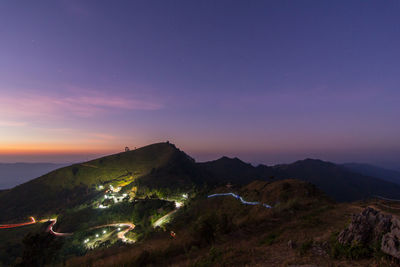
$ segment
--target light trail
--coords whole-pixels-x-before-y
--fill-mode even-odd
[[[162,217],[157,220],[157,221],[153,223],[153,227],[155,228],[162,225],[163,224],[170,219],[171,216],[176,212],[177,212],[178,209],[176,209],[168,213]]]
[[[36,221],[34,217],[30,217],[31,221],[23,223],[16,224],[12,224],[0,225],[0,229],[4,229],[20,227],[33,224],[50,222],[50,224],[47,229],[47,231],[56,236],[70,236],[74,234],[72,233],[62,233],[54,231],[53,227],[57,223],[57,219],[56,218],[48,219],[43,219],[39,221]],[[134,241],[130,239],[125,237],[127,233],[135,228],[134,224],[127,222],[123,222],[125,223],[119,223],[103,225],[94,227],[89,229],[89,230],[94,229],[108,227],[128,227],[125,230],[118,232],[117,236],[120,239],[124,242],[129,243],[134,242]]]
[[[125,236],[127,233],[135,228],[135,225],[131,223],[127,222],[123,222],[125,223],[118,223],[103,225],[98,226],[90,228],[89,230],[90,230],[107,227],[122,227],[124,226],[128,227],[128,228],[122,231],[118,232],[117,237],[126,243],[131,243],[136,242],[133,240],[125,237]]]
[[[36,221],[34,217],[30,217],[31,221],[23,223],[14,224],[10,224],[0,225],[0,229],[4,229],[20,227],[28,225],[31,225],[36,223]]]
[[[74,234],[72,233],[63,233],[55,232],[53,229],[53,228],[57,221],[57,219],[49,219],[47,220],[43,220],[40,222],[50,221],[51,223],[48,228],[47,231],[48,231],[54,235],[57,236],[70,236]]]
[[[261,205],[265,207],[266,208],[273,208],[269,205],[264,203],[258,202],[252,202],[246,201],[240,196],[236,194],[229,192],[231,193],[218,193],[210,195],[208,195],[208,198],[216,197],[221,196],[231,196],[241,201],[243,204],[248,205]]]

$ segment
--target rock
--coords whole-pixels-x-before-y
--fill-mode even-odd
[[[385,253],[390,255],[398,259],[400,259],[400,223],[399,219],[393,217],[390,232],[386,233],[382,238],[381,246],[381,250]]]
[[[325,242],[321,244],[319,243],[314,243],[311,249],[312,254],[319,256],[326,256],[329,254],[325,251],[327,251],[328,246],[329,245]]]
[[[366,208],[361,214],[353,215],[351,224],[339,234],[338,241],[342,244],[352,244],[357,243],[366,246],[374,245],[375,242],[381,242],[381,251],[400,260],[400,220],[390,215],[386,215],[371,208]],[[381,236],[382,240],[380,241]]]
[[[296,246],[296,244],[291,240],[289,240],[287,244],[290,249],[294,249]]]
[[[392,222],[392,215],[385,215],[373,209],[368,207],[362,213],[357,215],[353,215],[352,221],[350,225],[339,234],[338,241],[342,244],[348,244],[357,243],[366,245],[379,240],[381,236],[389,232],[391,228]]]

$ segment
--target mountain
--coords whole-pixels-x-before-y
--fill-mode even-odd
[[[273,166],[260,165],[255,167],[237,158],[223,157],[214,161],[198,163],[174,145],[167,142],[149,145],[144,147],[61,168],[8,190],[0,191],[0,264],[15,265],[23,257],[22,252],[32,250],[39,259],[44,259],[48,242],[54,244],[58,240],[63,242],[62,248],[57,254],[60,263],[74,256],[94,252],[93,257],[84,258],[82,262],[72,262],[67,266],[86,266],[90,262],[95,262],[103,251],[96,248],[111,248],[105,255],[120,254],[122,249],[126,249],[129,261],[135,261],[138,266],[160,264],[167,259],[179,260],[193,258],[192,265],[209,266],[216,258],[202,260],[198,257],[220,257],[227,260],[234,256],[236,261],[226,265],[259,263],[270,260],[281,263],[289,252],[293,256],[311,249],[310,236],[315,236],[324,242],[345,224],[351,213],[366,203],[335,203],[332,199],[339,201],[349,201],[365,199],[377,194],[390,198],[400,198],[400,185],[352,171],[343,166],[315,159],[300,160],[293,163]],[[274,243],[280,244],[274,248],[288,248],[288,241],[293,240],[299,244],[300,251],[286,251],[270,258],[272,251],[267,248]],[[239,251],[254,245],[261,253],[254,260],[246,256],[255,250]],[[213,248],[213,243],[218,250],[231,243],[240,244],[220,253]],[[224,195],[222,199],[208,198],[209,194],[232,193],[236,194]],[[114,265],[129,265],[119,261],[124,257],[119,256]],[[187,266],[187,262],[176,262],[178,266]],[[137,242],[132,246],[125,246],[125,242]],[[46,229],[52,229],[52,234],[46,233]],[[38,250],[37,243],[44,248]],[[32,215],[36,220],[27,218]],[[301,262],[308,260],[300,257]],[[232,187],[226,186],[230,182]]]
[[[47,214],[58,213],[63,210],[80,205],[93,198],[101,192],[97,189],[102,186],[126,187],[126,191],[140,186],[138,193],[148,193],[149,189],[156,189],[173,191],[175,189],[191,188],[195,181],[199,181],[200,172],[196,172],[197,168],[193,160],[173,145],[168,143],[158,143],[134,150],[120,153],[97,159],[87,162],[73,165],[56,170],[6,191],[0,193],[0,222],[24,218],[28,215],[41,216]]]
[[[0,208],[3,212],[0,216],[1,221],[18,218],[27,214],[41,214],[54,212],[83,203],[98,193],[95,187],[107,185],[121,186],[128,190],[134,188],[141,194],[146,194],[153,190],[173,192],[183,191],[198,185],[207,184],[221,184],[229,182],[243,185],[255,180],[268,180],[272,178],[281,179],[294,178],[313,183],[334,199],[341,201],[349,201],[367,198],[376,194],[391,198],[400,198],[400,186],[381,179],[361,174],[350,170],[346,167],[318,160],[308,159],[289,164],[274,166],[270,167],[263,165],[255,167],[236,158],[223,157],[217,160],[203,163],[197,163],[185,153],[169,143],[158,143],[137,149],[58,169],[40,177],[11,189],[0,193]]]
[[[0,163],[0,189],[8,189],[28,181],[32,179],[40,176],[56,169],[66,166],[67,164],[42,163]]]
[[[124,192],[146,196],[157,195],[161,197],[167,195],[176,195],[204,185],[220,185],[230,182],[234,184],[243,185],[255,180],[287,179],[292,178],[313,183],[332,198],[338,201],[351,201],[368,198],[374,195],[380,195],[390,198],[400,198],[400,185],[352,171],[346,167],[319,160],[307,159],[290,164],[271,166],[260,165],[255,167],[236,158],[223,157],[218,160],[200,163],[196,163],[191,157],[168,142],[154,144],[130,151],[104,157],[87,162],[73,165],[56,170],[12,189],[0,192],[0,221],[6,221],[24,218],[28,215],[41,215],[58,213],[66,209],[78,206],[97,196],[100,192],[98,188],[111,185],[117,187],[122,187]]]
[[[374,195],[380,195],[392,198],[400,198],[400,186],[396,184],[377,178],[368,176],[353,172],[342,166],[332,163],[319,160],[307,159],[290,164],[274,166],[273,168],[277,169],[280,174],[278,176],[282,178],[294,178],[303,180],[314,184],[335,200],[340,201],[353,201],[368,198]]]
[[[369,176],[376,177],[380,178],[384,180],[398,184],[400,184],[400,171],[391,170],[383,168],[368,164],[356,163],[347,163],[341,165],[343,166],[354,172]]]
[[[228,181],[241,185],[246,184],[254,180],[286,179],[293,178],[309,182],[314,184],[322,190],[329,196],[338,201],[351,201],[363,199],[376,195],[380,195],[392,198],[400,198],[400,186],[396,184],[377,178],[354,172],[343,166],[328,162],[312,159],[308,159],[297,161],[291,164],[283,164],[270,167],[263,165],[255,167],[236,158],[230,158],[224,157],[218,160],[199,164],[214,176],[213,182],[218,183],[222,183]]]
[[[222,157],[216,160],[197,164],[206,171],[210,173],[213,178],[211,182],[214,183],[222,183],[231,182],[237,184],[246,184],[252,181],[257,180],[265,180],[269,178],[274,175],[274,170],[264,165],[259,165],[257,168],[248,163],[246,163],[237,158]]]

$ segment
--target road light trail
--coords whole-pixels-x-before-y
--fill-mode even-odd
[[[20,227],[28,225],[31,225],[36,223],[36,221],[34,217],[30,217],[31,221],[23,223],[15,224],[10,224],[0,225],[0,229],[4,229]]]
[[[40,221],[41,222],[51,222],[51,223],[48,228],[47,231],[56,236],[70,236],[74,234],[72,233],[65,233],[55,232],[53,229],[53,228],[57,221],[57,219],[45,219]]]
[[[70,236],[74,234],[72,233],[62,233],[54,231],[53,227],[57,223],[57,219],[53,218],[54,219],[43,219],[39,221],[36,221],[34,217],[30,217],[31,221],[23,223],[15,224],[10,224],[0,225],[0,229],[4,229],[15,228],[38,223],[43,223],[50,222],[50,224],[47,229],[47,231],[56,236]],[[127,233],[135,228],[134,224],[127,222],[123,222],[125,223],[117,223],[98,226],[89,229],[89,230],[107,227],[128,227],[128,228],[122,231],[118,232],[117,236],[120,239],[124,242],[125,242],[129,243],[134,241],[130,239],[125,237]]]
[[[128,228],[122,231],[118,232],[117,237],[123,241],[124,242],[129,243],[133,243],[134,241],[130,239],[125,237],[125,236],[127,233],[135,228],[135,225],[131,223],[127,222],[123,222],[125,223],[118,223],[103,225],[98,226],[90,228],[89,230],[90,230],[107,227],[121,227],[125,226],[128,227]]]
[[[153,226],[154,228],[160,226],[170,219],[170,218],[174,213],[178,211],[178,209],[176,209],[168,213],[162,217],[157,220],[157,221],[153,223]]]
[[[245,200],[240,196],[236,194],[229,192],[231,193],[218,193],[210,195],[208,195],[208,198],[216,197],[221,196],[231,196],[241,201],[243,204],[248,205],[261,205],[265,207],[266,208],[273,208],[269,205],[264,203],[258,202],[250,202]]]

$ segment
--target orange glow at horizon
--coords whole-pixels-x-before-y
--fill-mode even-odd
[[[5,144],[0,143],[0,154],[7,155],[5,154],[14,155],[32,155],[61,154],[75,154],[98,153],[109,153],[121,150],[122,152],[122,148],[117,146],[105,145],[100,146],[77,144],[63,144],[35,143],[11,144],[9,143]]]

